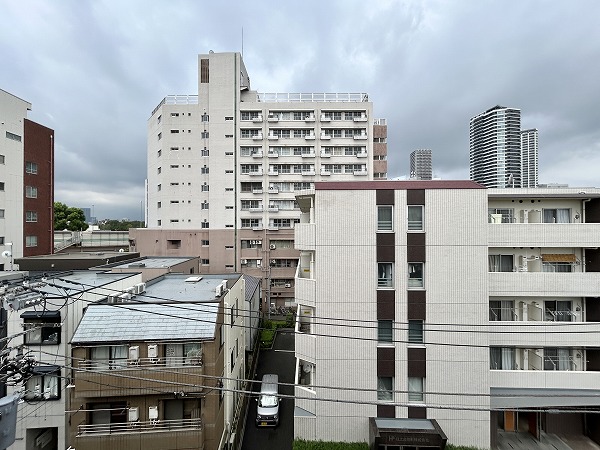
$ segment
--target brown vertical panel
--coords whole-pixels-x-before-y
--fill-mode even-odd
[[[395,291],[391,290],[377,290],[377,320],[395,320]]]
[[[377,377],[395,377],[395,347],[377,347]]]
[[[376,204],[379,205],[394,205],[394,195],[395,191],[393,190],[387,190],[377,189],[376,192]]]
[[[421,189],[410,189],[408,190],[407,191],[407,205],[424,205],[425,203],[425,190]]]
[[[395,418],[395,407],[392,405],[377,405],[377,417],[384,418]]]
[[[407,314],[409,320],[426,320],[426,291],[422,290],[409,290],[407,293],[408,300]]]
[[[426,348],[407,348],[408,362],[408,376],[413,377],[426,378]]]
[[[200,83],[209,83],[209,59],[201,59],[200,63]]]
[[[426,407],[414,406],[409,406],[408,409],[408,418],[423,419],[427,419],[427,411]]]
[[[380,262],[395,262],[395,233],[379,233],[376,237],[377,261]]]
[[[425,234],[424,233],[407,233],[407,262],[426,262]]]

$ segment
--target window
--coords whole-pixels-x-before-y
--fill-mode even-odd
[[[105,403],[97,403],[90,405],[91,412],[89,414],[90,425],[125,424],[127,421],[127,412],[128,406],[126,402],[109,402]]]
[[[5,211],[4,209],[0,209],[0,219],[4,219],[5,217]]]
[[[207,131],[202,131],[201,134],[201,138],[206,139],[210,138],[209,137],[209,132]]]
[[[249,249],[247,248],[254,249],[258,249],[262,248],[262,241],[260,240],[242,240],[241,243],[241,248],[244,249]]]
[[[424,402],[424,378],[418,377],[408,377],[408,402]]]
[[[408,320],[408,343],[424,343],[423,336],[423,320]]]
[[[25,397],[26,400],[54,400],[60,398],[60,367],[56,366],[36,366],[33,370],[33,376],[27,380],[25,387],[26,388]]]
[[[494,300],[490,300],[489,305],[490,306],[489,319],[491,321],[512,321],[516,320],[516,314],[514,308],[514,300],[504,300],[498,301]]]
[[[209,209],[209,203],[206,201],[205,201],[201,203],[201,208],[202,210],[206,210]]]
[[[544,261],[542,265],[542,272],[559,272],[563,273],[568,272],[573,272],[573,267],[572,263],[566,262],[548,262]]]
[[[408,231],[423,231],[423,206],[408,206]]]
[[[168,239],[167,242],[167,249],[177,249],[181,248],[181,240],[177,239]]]
[[[38,220],[38,216],[36,211],[26,211],[26,222],[37,222]],[[2,216],[3,218],[3,215]]]
[[[159,132],[157,136],[157,140],[161,140],[162,138],[162,132]]]
[[[94,362],[93,367],[97,369],[106,370],[122,369],[127,367],[128,353],[128,345],[114,345],[112,346],[99,346],[90,348],[90,359]]]
[[[205,221],[201,223],[201,228],[204,229],[208,229],[209,227],[209,222],[207,221]]]
[[[574,364],[568,348],[544,348],[544,370],[562,370],[560,371],[574,370]]]
[[[157,208],[159,208],[160,209],[162,205],[162,203],[161,202],[157,202]]]
[[[420,288],[424,287],[423,266],[425,264],[418,262],[420,263],[408,263],[408,288]]]
[[[382,401],[393,401],[393,377],[377,377],[377,400]]]
[[[20,135],[15,134],[8,131],[6,131],[6,138],[19,142],[22,140]]]
[[[161,184],[158,184],[157,187],[157,191],[161,191]]]
[[[209,59],[205,58],[207,59],[201,59],[200,64],[200,83],[209,83]]]
[[[378,263],[378,287],[393,287],[393,263]]]
[[[201,240],[201,245],[204,246],[209,246],[209,240]]]
[[[204,157],[208,157],[209,155],[209,150],[206,148],[205,148],[201,150],[201,156]]]
[[[0,154],[0,164],[5,164],[5,155]]]
[[[545,321],[564,321],[568,322],[572,321],[574,314],[572,311],[572,301],[544,301],[545,311]]]
[[[543,223],[571,223],[571,218],[570,209],[562,208],[564,209],[543,209]]]
[[[24,342],[27,345],[56,345],[60,344],[61,332],[61,321],[60,312],[44,312],[26,311],[21,316],[24,321],[24,331],[25,329]]]
[[[257,228],[261,226],[261,222],[260,219],[241,219],[241,227],[244,228]]]
[[[28,186],[26,186],[26,197],[29,198],[37,198],[37,196],[38,192],[36,187]],[[5,183],[2,183],[2,190],[4,190],[3,187],[4,187],[3,184]]]
[[[392,321],[390,320],[378,320],[378,342],[393,342],[393,336]]]
[[[489,272],[513,272],[514,268],[513,261],[514,263],[514,259],[513,255],[488,255],[489,268]]]
[[[509,347],[490,347],[490,369],[495,370],[515,370],[516,368],[515,348]]]
[[[377,231],[393,231],[392,208],[392,206],[378,206],[378,214]]]
[[[26,236],[26,247],[37,247],[37,236]]]
[[[201,122],[209,122],[209,115],[205,113],[203,114],[202,114],[201,118]],[[228,119],[227,117],[226,120]],[[231,119],[232,121],[232,118]]]
[[[186,343],[182,344],[165,344],[166,366],[184,366],[189,365],[198,366],[202,366],[203,363],[201,343]]]
[[[38,172],[38,167],[37,163],[31,162],[26,162],[25,167],[25,169],[26,173],[31,174],[37,174]]]
[[[209,173],[209,169],[205,164],[201,169],[201,174],[207,174]]]
[[[201,264],[204,265],[208,265],[210,264],[209,259],[201,259]]]
[[[179,130],[173,129],[170,130],[171,134],[178,134],[179,132]]]
[[[205,182],[201,187],[201,191],[207,192],[208,190],[209,192],[209,185]]]

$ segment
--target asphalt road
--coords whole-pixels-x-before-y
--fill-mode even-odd
[[[294,402],[293,398],[285,398],[280,400],[280,422],[277,428],[257,428],[255,424],[256,412],[256,402],[253,397],[249,405],[243,443],[242,450],[291,450],[293,441],[293,426]],[[294,349],[294,336],[293,332],[279,331],[277,335],[272,349],[260,352],[255,379],[253,386],[253,391],[259,391],[261,377],[267,373],[278,374],[280,383],[293,383],[295,366]],[[280,393],[286,395],[294,395],[294,386],[280,386]]]

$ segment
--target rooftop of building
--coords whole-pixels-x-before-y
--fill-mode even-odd
[[[178,304],[146,304],[120,303],[118,304],[90,305],[84,314],[71,340],[71,344],[91,344],[115,342],[198,340],[213,339],[215,333],[218,309],[218,305],[186,303]]]
[[[573,188],[549,185],[548,187],[526,188],[492,188],[488,189],[488,196],[491,198],[513,198],[517,197],[524,198],[570,198],[575,199],[600,198],[600,188],[585,187]]]
[[[398,190],[421,189],[486,189],[486,187],[473,181],[467,180],[400,180],[398,181],[356,181],[324,182],[315,182],[315,190]]]
[[[227,287],[231,288],[236,281],[241,277],[241,274],[235,273],[229,274],[197,274],[193,275],[177,274],[167,274],[153,280],[146,285],[146,293],[135,297],[141,301],[154,303],[163,302],[218,302],[220,297],[216,295],[216,288],[221,284],[223,280],[227,280]]]
[[[139,256],[138,252],[103,251],[88,252],[77,252],[59,253],[22,257],[17,260],[72,260],[93,259],[91,260],[116,258],[117,256],[120,260],[127,259],[132,259]]]

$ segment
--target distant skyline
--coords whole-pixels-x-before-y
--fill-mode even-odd
[[[242,51],[242,28],[244,60],[251,76],[251,88],[263,92],[366,92],[373,103],[375,116],[388,120],[388,178],[408,177],[410,152],[421,147],[431,149],[435,157],[434,178],[469,179],[469,118],[497,104],[521,109],[521,129],[539,129],[539,183],[567,183],[574,187],[600,186],[600,126],[598,77],[600,60],[600,2],[589,0],[551,3],[539,0],[509,3],[498,0],[483,2],[409,1],[304,1],[300,17],[297,4],[273,1],[204,3],[190,2],[96,0],[92,1],[0,0],[4,26],[0,28],[0,55],[5,63],[0,73],[0,88],[33,104],[28,118],[55,130],[55,199],[72,206],[93,208],[95,217],[139,220],[146,173],[146,125],[152,111],[167,94],[197,94],[197,54],[209,51]]]

